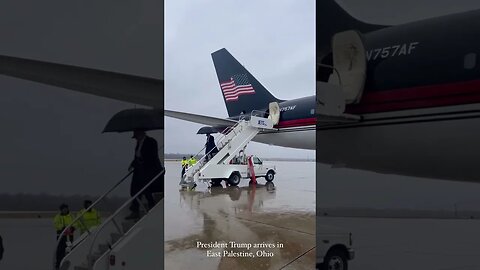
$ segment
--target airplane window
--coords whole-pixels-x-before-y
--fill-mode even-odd
[[[470,54],[466,54],[464,58],[464,68],[467,69],[471,69],[475,68],[476,64],[476,60],[477,56],[475,53],[468,53]]]

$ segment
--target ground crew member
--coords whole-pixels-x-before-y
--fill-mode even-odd
[[[73,235],[75,228],[73,226],[62,235],[63,230],[73,222],[74,218],[70,213],[68,205],[62,204],[60,207],[60,213],[54,217],[54,224],[57,235],[57,240],[60,238],[59,244],[57,248],[56,255],[56,267],[59,268],[61,260],[65,257],[65,254],[67,246],[67,236],[70,243],[73,242]]]
[[[188,161],[188,166],[190,167],[196,164],[197,162],[197,160],[193,157],[195,156],[191,156],[189,160]]]
[[[88,208],[92,205],[92,201],[88,200],[84,200],[84,209],[81,210],[79,214],[81,217],[81,221],[79,220],[78,224],[77,224],[80,229],[81,233],[82,234],[101,224],[101,219],[99,214],[97,210],[92,208],[87,211]]]
[[[181,162],[182,169],[181,174],[181,176],[182,178],[188,165],[188,161],[187,161],[186,157],[183,157],[182,161]]]
[[[189,160],[188,161],[188,167],[190,167],[196,164],[197,162],[197,160],[193,157],[195,156],[191,155]],[[193,189],[197,186],[195,182],[192,188]]]

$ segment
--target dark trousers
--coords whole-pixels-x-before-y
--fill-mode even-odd
[[[155,206],[155,199],[154,201],[152,193],[147,190],[148,191],[141,194],[137,197],[138,199],[133,200],[131,206],[130,205],[130,210],[134,213],[139,213],[139,208],[140,206],[138,200],[141,200],[142,196],[146,196],[145,197],[148,203],[148,210],[149,210]],[[132,196],[134,195],[136,194],[132,194]]]
[[[130,209],[133,213],[139,213],[139,203],[137,199],[141,199],[144,195],[148,203],[148,210],[154,207],[156,203],[154,199],[152,194],[156,192],[163,192],[163,176],[160,177],[148,187],[134,200],[132,202]],[[132,197],[140,191],[150,181],[161,171],[148,172],[140,171],[133,175],[130,190],[130,195]]]
[[[57,248],[56,253],[56,268],[59,268],[60,264],[60,263],[65,256],[66,254],[67,241],[67,237],[66,236],[62,236]],[[73,242],[73,235],[70,235],[69,238],[70,242]],[[59,237],[59,234],[57,234],[57,241]]]

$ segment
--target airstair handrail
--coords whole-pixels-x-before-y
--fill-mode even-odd
[[[226,127],[226,128],[221,131],[221,137],[217,139],[217,142],[220,142],[227,136],[240,124],[241,120],[235,124],[236,125]],[[214,150],[215,149],[213,149],[208,152],[207,155]],[[205,147],[203,148],[206,148],[206,144]],[[223,145],[222,146],[223,148]]]
[[[340,87],[342,84],[341,77],[339,71],[333,66],[325,64],[317,63],[317,67],[323,67],[332,69],[337,75],[339,82]],[[329,81],[325,82],[328,83],[328,82]]]
[[[206,144],[199,152],[194,155],[195,158],[199,156],[202,151],[206,148]]]
[[[130,205],[133,200],[138,200],[138,198],[146,189],[150,187],[150,185],[154,183],[158,178],[165,173],[165,168],[164,168],[155,176],[141,189],[123,204],[111,215],[97,228],[94,234],[92,242],[88,253],[87,258],[92,254],[93,247],[99,234],[105,227],[108,224],[113,220],[115,226],[119,232],[119,233],[123,233],[117,223],[116,225],[114,218],[125,208],[125,207]],[[142,206],[143,205],[139,202],[140,206]],[[111,247],[109,244],[109,249],[111,249]]]
[[[238,124],[237,122],[234,126],[225,128],[225,129],[220,132],[220,133],[224,135],[224,137],[227,135],[223,133],[230,128],[231,128],[237,125]],[[204,145],[204,146],[199,152],[194,155],[194,157],[198,157],[202,151],[206,148],[206,145]],[[223,140],[223,137],[222,138]]]
[[[244,120],[244,117],[238,119],[241,119],[235,125],[227,127],[221,132],[222,136],[221,137],[216,140],[219,141],[220,141],[224,139],[234,129],[239,125],[242,120]],[[198,163],[205,159],[214,149],[215,148],[213,148],[201,158],[196,162]],[[186,169],[183,175],[182,174],[182,178],[185,177],[185,176],[190,169],[194,167],[193,166],[191,167]],[[206,148],[206,144],[195,156],[196,157]],[[220,150],[219,148],[218,150]],[[223,148],[223,145],[222,146]]]
[[[55,269],[56,257],[56,252],[60,243],[61,240],[62,242],[62,236],[75,225],[79,222],[84,226],[82,219],[85,214],[86,213],[93,208],[107,196],[114,190],[122,183],[132,174],[134,170],[130,170],[128,173],[109,189],[104,193],[97,199],[84,211],[80,211],[80,215],[79,215],[68,225],[65,228],[60,234],[57,240],[54,252],[54,260],[53,258],[54,267]],[[91,234],[90,230],[86,227],[87,234]]]
[[[198,160],[195,164],[202,162],[210,153],[214,151],[214,148],[212,149]],[[186,177],[185,176],[192,167],[193,169],[193,166],[192,166],[188,168],[187,168],[182,176],[182,177]],[[200,152],[207,147],[205,146]]]
[[[251,116],[255,116],[265,118],[266,115],[268,118],[269,112],[265,111],[257,110],[252,110],[250,114]]]

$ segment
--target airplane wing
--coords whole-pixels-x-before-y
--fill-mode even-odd
[[[118,73],[100,70],[48,62],[20,58],[0,55],[0,74],[37,82],[45,84],[86,93],[115,99],[156,108],[163,108],[164,100],[164,81],[159,79],[150,78]]]
[[[164,110],[164,112],[165,116],[166,116],[187,121],[211,126],[229,126],[233,125],[237,123],[237,121],[233,120],[214,117],[202,115],[188,113],[168,110]]]

